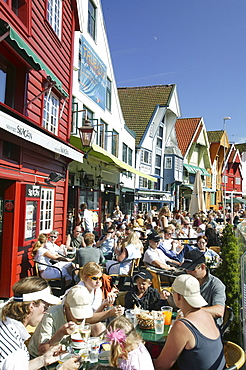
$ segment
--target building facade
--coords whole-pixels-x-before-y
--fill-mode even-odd
[[[37,0],[21,2],[8,0],[0,2],[0,128],[0,213],[0,278],[1,282],[0,297],[9,297],[11,293],[11,286],[22,277],[32,274],[33,263],[31,253],[33,244],[37,239],[39,233],[49,233],[53,228],[60,232],[60,242],[65,237],[66,227],[66,215],[68,196],[67,192],[68,180],[68,165],[72,160],[83,161],[83,154],[69,143],[72,102],[72,84],[71,63],[73,56],[73,43],[74,31],[78,28],[77,6],[75,1],[47,0],[41,2]]]
[[[102,222],[112,214],[115,205],[119,205],[124,213],[132,213],[137,172],[135,168],[135,133],[126,126],[122,114],[117,91],[105,26],[101,4],[100,0],[90,1],[80,2],[79,16],[80,20],[80,31],[75,34],[74,56],[73,105],[73,116],[71,136],[71,143],[85,152],[87,157],[82,164],[78,162],[72,162],[69,167],[69,206],[75,214],[79,212],[80,204],[85,201],[93,214],[95,231],[99,234]],[[83,147],[79,136],[79,130],[87,122],[94,127],[94,138],[89,148]],[[156,180],[146,175],[149,180]]]
[[[198,118],[181,118],[176,121],[175,128],[179,147],[184,158],[183,167],[183,182],[180,188],[180,209],[184,210],[188,210],[195,179],[196,172],[200,170],[203,183],[203,189],[206,208],[209,209],[211,202],[211,194],[213,191],[211,188],[211,163],[209,151],[209,144],[205,125],[202,117]]]
[[[126,123],[128,127],[136,132],[136,168],[143,173],[155,177],[155,182],[149,181],[141,175],[137,177],[135,199],[136,208],[140,211],[148,211],[153,205],[160,209],[165,203],[172,208],[174,204],[174,195],[171,191],[171,184],[182,180],[182,155],[177,147],[177,151],[169,155],[166,148],[177,144],[174,127],[177,117],[180,116],[180,109],[176,85],[158,85],[156,86],[149,86],[125,88],[118,88],[119,96],[123,114]],[[176,162],[171,164],[172,172],[168,177],[168,172],[171,159],[171,162],[174,156]],[[175,176],[173,170],[175,164],[177,170]],[[169,177],[170,183],[164,181]]]

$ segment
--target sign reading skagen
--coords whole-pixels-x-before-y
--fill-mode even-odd
[[[0,112],[0,128],[1,128],[23,139],[45,148],[59,154],[81,163],[83,163],[83,155],[77,150],[72,148],[64,143],[64,144],[42,132],[15,118],[1,111]]]

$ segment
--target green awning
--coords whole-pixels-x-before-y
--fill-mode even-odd
[[[233,200],[233,204],[235,203],[246,204],[246,199],[234,197]],[[229,204],[231,203],[231,199],[226,199],[226,203]]]
[[[141,172],[136,169],[135,168],[120,160],[116,157],[104,149],[97,145],[93,144],[92,146],[92,150],[90,150],[89,155],[96,158],[100,160],[102,160],[108,163],[112,163],[115,166],[126,171],[128,171],[142,177],[146,178],[151,181],[153,182],[157,182],[156,178],[147,174]],[[82,147],[80,138],[76,136],[71,135],[70,139],[70,143],[79,149],[83,150],[87,150]]]
[[[67,92],[62,88],[62,83],[54,74],[48,67],[37,55],[26,43],[10,25],[1,19],[0,20],[0,37],[6,34],[8,35],[4,39],[23,59],[27,61],[27,62],[33,69],[37,70],[44,70],[46,73],[56,84],[57,89],[65,96],[68,96]]]
[[[195,175],[196,172],[194,168],[193,167],[193,166],[186,164],[184,164],[184,166],[188,173],[194,173]]]
[[[200,170],[202,175],[207,176],[211,176],[205,168],[203,168],[187,164],[184,164],[184,166],[189,173],[197,174],[195,173],[199,170]]]

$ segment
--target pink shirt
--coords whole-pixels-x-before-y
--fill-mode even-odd
[[[123,370],[154,370],[154,368],[152,360],[150,355],[143,343],[140,343],[139,346],[128,354],[128,358],[126,361],[125,359],[120,361],[119,368]]]

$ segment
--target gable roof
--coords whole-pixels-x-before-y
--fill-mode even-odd
[[[217,131],[207,131],[207,132],[209,143],[220,143],[223,135],[224,130],[223,132],[223,130],[219,130]]]
[[[152,86],[130,87],[118,88],[118,93],[122,111],[124,119],[126,124],[130,129],[135,131],[136,135],[136,145],[139,144],[143,136],[157,106],[161,106],[163,107],[168,106],[171,98],[172,93],[176,85],[172,84],[173,85],[158,85]]]
[[[183,118],[177,119],[177,120],[175,124],[176,135],[178,143],[178,146],[181,151],[183,156],[185,156],[190,145],[197,140],[198,136],[199,135],[202,128],[202,125],[200,125],[202,119],[201,117],[199,118]]]

